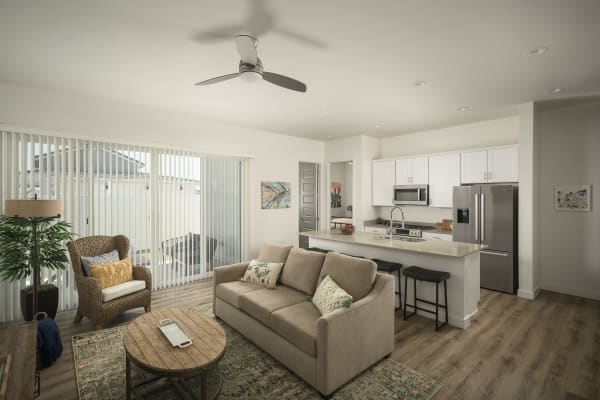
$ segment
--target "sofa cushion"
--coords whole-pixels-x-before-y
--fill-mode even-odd
[[[321,272],[321,276],[328,275],[343,289],[352,296],[355,302],[366,296],[372,289],[375,279],[377,268],[376,264],[371,260],[344,255],[330,251],[326,256]]]
[[[279,277],[284,263],[278,263],[252,260],[249,264],[241,280],[245,282],[260,284],[270,289],[275,289]]]
[[[340,308],[348,308],[352,305],[353,298],[332,279],[330,275],[326,275],[317,288],[313,297],[312,302],[317,308],[321,314],[326,314]]]
[[[89,257],[81,256],[81,262],[83,271],[85,276],[92,277],[91,268],[92,265],[104,264],[114,262],[120,260],[118,250],[113,250],[113,251],[95,256]]]
[[[233,306],[240,309],[239,302],[239,297],[243,294],[253,291],[257,290],[264,289],[264,286],[257,284],[253,283],[249,283],[241,281],[232,281],[219,284],[216,287],[216,297],[221,299]]]
[[[130,258],[125,258],[125,259],[103,264],[91,265],[91,271],[92,277],[96,279],[100,282],[100,285],[103,289],[133,280],[132,267]]]
[[[305,294],[294,289],[282,285],[278,285],[275,289],[263,289],[250,292],[243,294],[239,297],[239,308],[259,321],[270,327],[270,316],[272,312],[307,300],[307,298]]]
[[[146,282],[143,280],[132,280],[102,289],[102,301],[106,302],[137,292],[141,290],[146,289]]]
[[[292,248],[285,263],[281,277],[281,283],[301,291],[307,294],[312,295],[315,291],[325,256],[324,253],[309,251],[299,248]]]
[[[262,246],[257,260],[260,261],[270,262],[277,263],[285,263],[286,260],[290,251],[293,246],[289,245],[283,245],[271,244],[267,243]]]
[[[305,301],[276,311],[271,314],[271,328],[287,340],[306,353],[314,357],[316,356],[316,347],[317,325],[319,319],[321,315],[316,307],[310,301]]]

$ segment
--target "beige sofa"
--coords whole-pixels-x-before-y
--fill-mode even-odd
[[[266,351],[322,394],[327,396],[385,356],[391,354],[394,344],[394,280],[392,276],[376,273],[376,265],[372,261],[331,252],[326,254],[285,246],[265,245],[261,250],[258,260],[272,262],[285,262],[278,285],[274,290],[240,280],[248,266],[248,262],[214,268],[213,306],[215,315]],[[309,299],[314,293],[320,276],[328,273],[343,289],[353,296],[354,301],[350,308],[338,309],[322,316]]]

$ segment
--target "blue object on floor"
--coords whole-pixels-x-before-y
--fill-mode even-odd
[[[58,327],[55,321],[50,318],[43,318],[38,321],[37,345],[40,356],[40,365],[42,368],[46,368],[53,364],[58,359],[62,353],[63,347]]]

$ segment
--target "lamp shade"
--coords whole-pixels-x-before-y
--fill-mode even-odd
[[[11,217],[36,218],[44,218],[59,217],[63,212],[63,200],[5,200],[4,215]]]

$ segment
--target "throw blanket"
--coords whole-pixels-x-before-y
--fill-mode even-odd
[[[53,364],[60,356],[62,354],[63,348],[59,330],[55,321],[50,318],[42,318],[38,323],[37,345],[40,353],[40,358],[41,368],[46,368]]]

